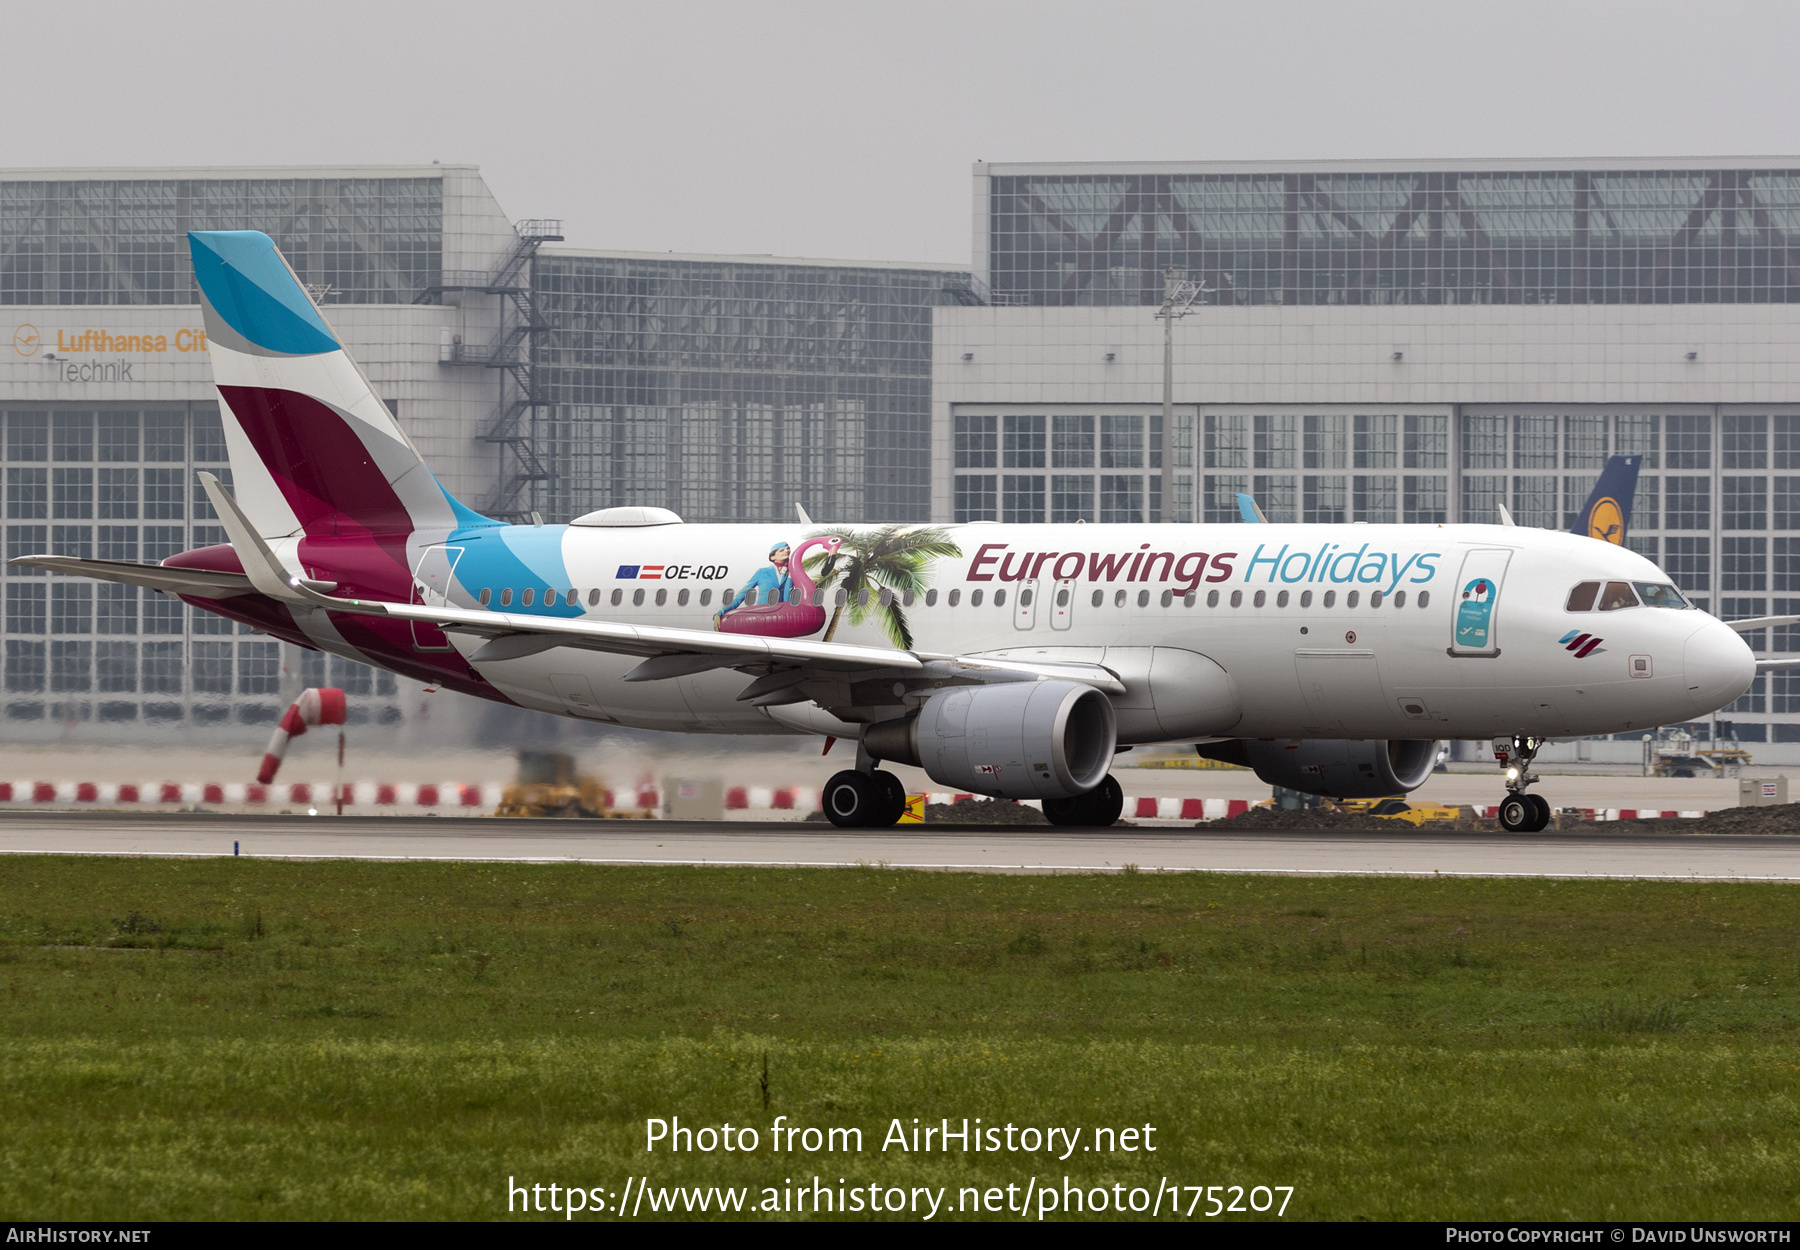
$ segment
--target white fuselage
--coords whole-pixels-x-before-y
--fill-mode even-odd
[[[1611,611],[1568,611],[1570,588],[1585,581],[1666,584],[1669,579],[1644,557],[1603,542],[1548,530],[1482,525],[976,525],[931,527],[962,552],[925,561],[912,593],[891,596],[919,653],[1098,662],[1124,678],[1119,737],[1126,742],[1205,738],[1477,738],[1522,731],[1550,737],[1635,731],[1707,715],[1737,698],[1754,678],[1754,657],[1736,633],[1700,610],[1637,606]],[[554,591],[557,613],[624,623],[713,630],[722,600],[739,592],[779,543],[798,548],[818,527],[676,524],[630,528],[567,526],[488,532],[458,544],[450,602],[529,615]],[[483,677],[522,706],[656,730],[719,732],[830,732],[840,723],[809,703],[761,710],[736,699],[753,677],[726,668],[653,682],[622,682],[638,658],[564,647],[478,666]],[[835,641],[895,646],[877,578],[859,624],[856,597],[840,603],[841,580],[815,589]],[[896,707],[868,707],[856,719],[875,720],[899,713]],[[482,640],[453,634],[458,650],[472,656]],[[493,560],[495,542],[509,546],[508,559]]]

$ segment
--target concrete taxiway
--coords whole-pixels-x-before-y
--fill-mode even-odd
[[[1508,834],[1305,831],[1255,832],[1120,827],[1106,832],[934,825],[857,832],[793,823],[635,821],[602,822],[384,817],[366,818],[33,812],[0,814],[0,854],[39,854],[273,857],[687,865],[854,866],[1010,872],[1163,871],[1353,875],[1592,877],[1643,879],[1800,881],[1800,837],[1580,833]]]

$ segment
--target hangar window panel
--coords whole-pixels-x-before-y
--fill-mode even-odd
[[[1659,521],[1661,514],[1661,478],[1653,474],[1648,476],[1640,474],[1637,480],[1633,497],[1632,513],[1628,531],[1660,528]]]
[[[59,518],[91,518],[94,514],[94,470],[90,468],[58,468],[51,471],[52,516]]]
[[[43,693],[46,687],[46,646],[45,642],[8,639],[5,645],[5,688],[10,693]],[[42,714],[40,704],[38,714]]]
[[[1573,529],[1583,521],[1582,509],[1597,480],[1598,474],[1568,475],[1563,478],[1563,516],[1561,528]]]
[[[1768,673],[1770,688],[1770,712],[1777,714],[1800,713],[1800,672],[1792,669],[1778,670]],[[1788,725],[1775,725],[1776,741],[1800,741],[1800,726]],[[1790,734],[1782,735],[1781,730],[1789,730]]]
[[[1492,474],[1464,475],[1462,483],[1462,522],[1467,523],[1500,524],[1500,505],[1506,502],[1508,479],[1504,475]]]
[[[1764,713],[1766,709],[1766,696],[1767,674],[1758,674],[1753,680],[1748,691],[1724,710],[1731,713]],[[1737,726],[1737,736],[1745,740],[1752,740],[1749,734],[1742,732],[1752,727],[1746,726]]]
[[[48,620],[47,610],[48,588],[45,583],[18,582],[5,586],[5,614],[6,632],[10,634],[42,634],[47,632]]]
[[[138,631],[138,605],[139,587],[108,583],[100,583],[95,585],[95,632],[104,635],[135,635]]]
[[[1144,479],[1137,475],[1121,475],[1101,474],[1099,481],[1099,522],[1104,523],[1140,523],[1145,521]]]
[[[1145,463],[1144,423],[1142,416],[1127,414],[1103,415],[1100,419],[1100,468],[1143,468]]]
[[[85,525],[52,525],[50,529],[50,552],[55,555],[75,556],[82,558],[93,558],[93,527]]]
[[[1253,475],[1250,489],[1269,523],[1294,523],[1298,518],[1296,479],[1293,475]]]
[[[1771,540],[1771,588],[1776,592],[1800,593],[1800,538],[1776,537]]]
[[[1709,478],[1668,476],[1663,479],[1663,528],[1667,530],[1710,530],[1712,525],[1711,508],[1711,482]]]
[[[1403,479],[1403,498],[1402,521],[1411,524],[1447,524],[1448,504],[1447,477],[1440,475],[1406,475]]]
[[[53,634],[85,634],[93,632],[93,584],[88,582],[53,582],[50,586],[50,629]]]
[[[44,461],[48,459],[49,445],[49,416],[47,412],[13,410],[6,414],[6,444],[7,460],[12,463]]]
[[[197,475],[192,478],[191,495],[192,518],[196,520],[218,520],[218,515],[214,509],[202,483]],[[209,469],[228,492],[232,491],[233,483],[231,471],[228,467],[218,466]],[[222,536],[213,541],[223,542],[222,530],[218,530]],[[196,545],[201,545],[200,540],[196,537]],[[202,527],[196,527],[197,534]]]
[[[1389,524],[1397,521],[1397,476],[1389,474],[1354,475],[1352,495],[1352,519],[1375,524]]]
[[[1625,547],[1630,550],[1661,566],[1660,553],[1660,539],[1654,536],[1644,536],[1627,531]]]
[[[144,518],[154,520],[184,519],[186,515],[183,483],[186,476],[184,470],[147,468],[142,471],[142,506]]]
[[[331,684],[345,690],[346,694],[368,695],[374,692],[374,669],[363,663],[338,656],[332,656],[329,661]]]
[[[1055,475],[1051,476],[1050,519],[1052,523],[1096,522],[1097,518],[1095,507],[1095,491],[1093,475]]]
[[[1514,416],[1514,467],[1520,469],[1553,469],[1557,467],[1557,417],[1549,415],[1534,414]]]
[[[1046,460],[1046,417],[1039,415],[1008,415],[1002,418],[1002,468],[1044,468]]]
[[[1614,452],[1618,454],[1637,454],[1643,456],[1640,469],[1655,469],[1661,467],[1661,417],[1649,414],[1620,414],[1614,418]]]
[[[96,557],[103,560],[116,560],[136,563],[138,559],[139,541],[139,529],[135,526],[96,526]]]
[[[1468,414],[1463,417],[1463,469],[1503,469],[1507,467],[1507,419],[1503,416]]]
[[[1302,467],[1310,469],[1343,469],[1348,467],[1348,439],[1345,414],[1308,414],[1303,417],[1303,446]]]
[[[93,643],[88,640],[53,640],[50,644],[50,688],[52,692],[75,693],[90,692],[92,685],[92,659]]]
[[[1764,415],[1734,414],[1724,416],[1721,421],[1721,467],[1725,469],[1764,469],[1768,467],[1768,417]]]
[[[53,416],[53,460],[60,462],[87,462],[94,460],[94,413],[87,411],[58,411]]]
[[[1302,479],[1302,521],[1306,523],[1341,524],[1346,520],[1346,476],[1339,475],[1305,475]]]
[[[1249,454],[1248,423],[1244,414],[1205,414],[1204,419],[1204,445],[1205,467],[1234,469],[1249,468]]]
[[[143,459],[147,462],[181,462],[186,460],[186,443],[187,417],[185,411],[146,411],[143,417]]]
[[[1368,469],[1399,468],[1399,416],[1383,414],[1356,414],[1354,418],[1354,458],[1352,467]]]
[[[991,415],[958,415],[955,419],[955,468],[990,468],[998,466],[998,417]]]
[[[139,511],[139,470],[135,468],[102,468],[97,470],[97,515],[103,519],[137,519]]]
[[[1708,469],[1712,466],[1711,443],[1711,417],[1704,415],[1671,415],[1666,418],[1665,442],[1666,467],[1676,469]]]
[[[1163,419],[1161,413],[1148,416],[1148,430],[1147,450],[1148,466],[1153,470],[1160,470],[1163,465]]]
[[[1402,468],[1442,469],[1448,466],[1449,416],[1436,414],[1407,414],[1403,420],[1403,445]]]
[[[1295,469],[1298,438],[1298,417],[1292,414],[1256,414],[1253,418],[1253,467],[1261,469]]]
[[[1601,469],[1607,457],[1607,419],[1605,415],[1572,415],[1564,417],[1564,451],[1562,468],[1567,469]]]
[[[1095,467],[1096,446],[1095,419],[1091,414],[1067,414],[1053,416],[1051,431],[1051,468],[1091,469]]]
[[[1662,567],[1673,579],[1678,588],[1684,592],[1702,592],[1711,590],[1710,539],[1702,537],[1671,537],[1664,538],[1665,552]]]
[[[1778,469],[1800,469],[1800,415],[1775,415],[1770,418],[1771,428],[1771,467]]]
[[[19,556],[45,553],[49,546],[47,525],[7,525],[6,530],[6,556],[9,562]],[[8,563],[4,569],[7,577],[46,577],[45,570],[18,566]]]
[[[183,644],[178,642],[141,643],[141,692],[147,694],[178,695],[182,693],[183,666],[181,653]]]
[[[1726,476],[1721,478],[1721,527],[1728,530],[1761,530],[1768,527],[1768,480],[1761,476]]]
[[[8,518],[32,519],[47,517],[49,502],[48,470],[37,468],[22,468],[8,467],[6,471],[6,502]]]
[[[218,410],[214,404],[196,408],[192,416],[192,438],[193,462],[200,465],[223,464],[230,459]]]
[[[1219,524],[1235,522],[1239,519],[1236,495],[1250,491],[1250,481],[1247,475],[1209,475],[1203,477],[1203,520],[1207,523]]]
[[[1767,556],[1768,540],[1763,537],[1728,537],[1721,540],[1720,564],[1720,589],[1724,591],[1765,591],[1767,587]]]
[[[239,642],[238,646],[237,667],[237,693],[241,695],[265,695],[279,693],[279,644],[272,642]]]
[[[163,560],[186,549],[183,526],[168,526],[146,525],[140,529],[144,562],[160,564]]]
[[[97,430],[98,436],[98,459],[103,463],[134,462],[140,460],[140,414],[136,411],[106,411],[98,414]]]
[[[136,693],[138,686],[139,667],[138,646],[134,642],[103,641],[95,643],[95,673],[97,690],[102,693]]]
[[[1517,475],[1512,478],[1513,485],[1511,509],[1516,525],[1544,528],[1560,528],[1560,510],[1558,504],[1558,477],[1554,475]]]
[[[233,646],[231,642],[197,641],[192,643],[191,679],[193,691],[197,694],[231,694],[233,686]]]
[[[193,635],[228,635],[234,632],[235,623],[229,619],[201,608],[196,608],[192,611],[190,630]]]
[[[998,519],[997,476],[992,474],[960,474],[955,478],[954,521],[963,522]]]
[[[140,601],[140,633],[154,635],[181,635],[184,631],[184,616],[185,606],[180,600],[147,590]]]
[[[1001,521],[1020,523],[1042,523],[1045,518],[1045,475],[1004,475],[1002,483]]]

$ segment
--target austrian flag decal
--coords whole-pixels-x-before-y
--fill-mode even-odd
[[[1578,631],[1572,630],[1560,639],[1559,643],[1578,658],[1583,658],[1604,651],[1600,646],[1602,638]]]

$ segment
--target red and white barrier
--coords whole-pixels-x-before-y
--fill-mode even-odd
[[[258,784],[267,785],[274,780],[291,738],[303,735],[310,726],[344,724],[346,719],[346,698],[343,690],[338,688],[307,688],[286,711],[273,734],[257,775]],[[342,738],[340,734],[340,766],[342,762]]]
[[[318,806],[335,802],[331,782],[270,785],[255,783],[190,783],[0,782],[0,804],[17,806],[62,804],[143,807],[256,806]],[[444,811],[489,812],[499,804],[504,787],[499,783],[394,783],[358,782],[343,785],[343,805],[367,808],[424,808]]]

